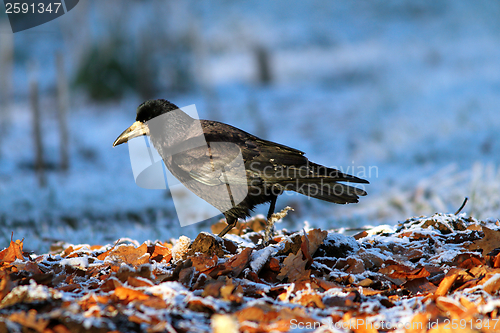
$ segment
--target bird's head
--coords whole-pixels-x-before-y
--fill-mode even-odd
[[[162,99],[158,99],[156,100],[150,100],[146,101],[140,105],[137,109],[137,113],[136,120],[131,126],[121,133],[117,139],[113,142],[113,147],[127,142],[133,138],[140,136],[146,135],[150,136],[150,129],[148,125],[148,122],[153,119],[170,111],[179,110],[179,108],[174,104],[166,100]]]

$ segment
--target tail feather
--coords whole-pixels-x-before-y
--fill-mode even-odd
[[[357,183],[361,183],[370,184],[367,180],[354,176],[344,173],[336,169],[331,168],[320,165],[315,163],[309,162],[309,168],[316,177],[326,178],[331,179],[337,181],[341,181]]]
[[[355,203],[359,201],[359,196],[365,196],[367,193],[362,189],[344,184],[340,183],[330,183],[316,182],[298,182],[291,187],[289,183],[285,188],[302,194],[311,197],[326,201],[340,204]]]

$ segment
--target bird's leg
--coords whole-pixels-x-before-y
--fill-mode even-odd
[[[274,213],[276,203],[277,199],[277,197],[275,194],[271,200],[271,201],[269,209],[267,216],[267,217],[268,222]]]
[[[273,195],[267,216],[267,223],[264,236],[264,243],[267,245],[268,242],[272,237],[274,233],[274,224],[271,220],[272,216],[274,213],[276,203],[277,199],[277,195]]]
[[[220,237],[222,237],[228,233],[231,229],[235,227],[237,223],[237,219],[235,217],[227,216],[226,215],[226,220],[227,226],[217,235]]]

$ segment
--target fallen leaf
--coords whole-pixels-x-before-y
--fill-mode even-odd
[[[129,264],[134,266],[138,266],[149,262],[150,255],[147,251],[147,246],[144,242],[142,245],[136,248],[134,245],[121,245],[116,247],[110,252],[106,258],[111,260]]]
[[[290,253],[284,261],[280,272],[277,277],[278,280],[283,280],[287,277],[289,282],[297,282],[309,279],[310,271],[305,269],[308,260],[303,260],[302,250],[298,250],[297,254]]]
[[[307,307],[312,306],[322,309],[326,308],[325,307],[324,303],[323,303],[321,295],[318,294],[313,292],[314,293],[303,293],[296,297],[292,299],[292,303],[300,304]]]
[[[474,241],[472,244],[467,247],[471,250],[482,249],[482,254],[484,258],[487,255],[492,251],[500,246],[500,231],[491,229],[487,227],[483,226],[482,228],[484,235],[482,239]]]
[[[31,328],[37,332],[43,332],[49,323],[49,320],[38,317],[37,319],[37,310],[32,309],[27,312],[16,312],[12,314],[7,318],[12,321],[18,323],[25,327]]]
[[[423,278],[418,278],[409,280],[401,286],[408,290],[413,294],[424,294],[422,295],[434,293],[437,289],[435,285],[431,283],[425,277]]]
[[[12,234],[9,247],[5,249],[0,252],[0,262],[1,264],[6,263],[11,263],[15,261],[17,259],[23,260],[24,261],[23,253],[22,253],[24,237],[23,240],[16,240],[15,243],[12,239],[13,235]]]
[[[453,319],[454,318],[457,319],[463,319],[462,315],[468,310],[462,305],[461,305],[459,301],[446,297],[441,296],[436,299],[436,306],[442,311],[444,315],[451,315]]]
[[[310,256],[314,256],[314,255],[316,251],[324,241],[328,234],[328,232],[324,230],[318,229],[312,229],[314,230],[310,230],[306,238],[305,234],[302,238],[303,242],[307,237],[308,249]]]
[[[158,262],[167,263],[172,259],[172,253],[170,248],[163,246],[159,244],[155,244],[153,253],[151,255],[151,259]]]
[[[412,269],[405,266],[399,265],[392,265],[379,270],[379,272],[387,275],[388,277],[398,279],[404,279],[408,280],[424,278],[429,276],[431,274],[423,267],[418,269]]]
[[[11,280],[9,276],[6,272],[0,272],[0,302],[15,286],[15,285]]]
[[[481,282],[484,291],[492,295],[496,294],[500,287],[500,273],[495,273],[497,274],[490,274],[485,277]]]
[[[198,272],[205,273],[209,273],[212,269],[216,267],[218,262],[218,258],[217,255],[210,256],[204,253],[198,253],[193,256],[189,257],[191,259],[193,266]]]
[[[132,301],[137,300],[144,300],[150,297],[150,296],[141,291],[121,286],[118,286],[114,291],[114,296],[118,299],[125,302],[126,304]]]
[[[446,295],[458,277],[461,271],[461,270],[455,268],[448,271],[444,278],[439,285],[438,288],[434,294],[437,296],[442,296]]]
[[[217,273],[216,275],[229,275],[235,277],[239,276],[249,263],[253,249],[251,248],[245,248],[238,254],[234,255],[227,260],[224,264],[218,266]]]

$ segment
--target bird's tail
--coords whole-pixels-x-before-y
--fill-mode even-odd
[[[338,204],[355,203],[359,201],[359,196],[365,196],[367,193],[363,189],[342,183],[341,182],[369,184],[367,180],[343,173],[336,169],[330,168],[317,164],[309,162],[308,169],[309,173],[298,176],[300,174],[296,172],[296,177],[292,180],[281,182],[281,185],[287,190],[291,190],[307,196]]]
[[[323,179],[311,179],[307,180],[303,179],[304,180],[298,180],[294,183],[285,184],[285,189],[294,191],[304,195],[326,201],[340,204],[355,203],[359,201],[359,196],[364,196],[368,193],[362,189],[337,182],[324,182]]]

